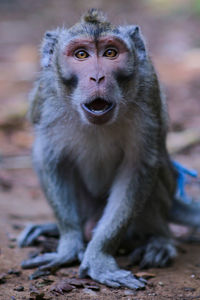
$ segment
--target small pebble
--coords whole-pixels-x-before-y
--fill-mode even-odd
[[[19,287],[14,288],[14,290],[19,292],[24,291],[24,287],[22,286],[17,286]]]
[[[157,283],[161,286],[164,286],[164,283],[160,281],[160,282]]]
[[[184,291],[193,292],[197,290],[194,288],[188,287],[184,287]]]
[[[136,292],[132,290],[125,290],[124,293],[124,295],[130,296],[128,295],[135,295],[133,296],[137,295],[137,292]]]
[[[9,269],[11,270],[8,270],[8,274],[11,275],[13,275],[20,276],[21,272],[21,271],[13,269]]]
[[[194,278],[195,278],[195,275],[193,274],[189,277]]]
[[[154,283],[150,282],[148,283],[148,287],[152,288],[156,285]]]
[[[97,293],[90,289],[86,288],[84,288],[83,291],[83,293],[93,296],[97,296]]]

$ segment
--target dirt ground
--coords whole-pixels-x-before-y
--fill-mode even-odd
[[[200,8],[195,1],[157,1],[134,1],[128,0],[125,6],[124,1],[109,2],[104,0],[86,1],[35,1],[16,0],[10,1],[0,0],[0,158],[0,299],[5,300],[34,299],[38,300],[47,299],[145,299],[200,299],[200,243],[184,243],[179,241],[178,248],[178,257],[170,267],[163,269],[152,269],[145,271],[145,276],[149,277],[146,289],[141,291],[134,291],[127,289],[111,289],[99,284],[94,286],[87,284],[76,286],[70,291],[61,294],[55,291],[55,285],[64,279],[77,278],[78,265],[62,269],[55,274],[32,280],[28,279],[32,270],[21,270],[20,263],[29,256],[49,249],[55,246],[55,239],[41,239],[36,247],[19,249],[16,242],[17,237],[27,223],[42,223],[54,220],[52,213],[45,200],[31,166],[30,152],[33,136],[31,129],[25,118],[25,114],[27,106],[27,96],[39,68],[38,45],[45,30],[53,28],[64,23],[72,25],[86,9],[92,6],[104,9],[115,23],[137,23],[142,27],[152,57],[164,85],[168,100],[170,117],[170,132],[175,135],[175,139],[169,140],[169,149],[174,149],[175,142],[179,145],[173,157],[188,167],[196,169],[200,174],[200,148],[199,135],[193,136],[200,131],[200,38],[199,34],[200,22]],[[180,226],[173,226],[174,235],[181,237],[188,233],[188,229]],[[200,185],[196,184],[191,190],[191,194],[200,201]],[[119,257],[119,263],[123,266],[127,266],[128,262],[127,258]],[[136,267],[131,267],[130,270],[137,274],[141,271]],[[189,129],[189,137],[184,133]],[[185,142],[187,147],[181,147]]]

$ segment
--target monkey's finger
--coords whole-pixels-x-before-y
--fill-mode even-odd
[[[103,282],[101,282],[110,286],[112,285],[113,287],[122,286],[127,287],[133,289],[142,289],[145,287],[146,281],[145,279],[139,279],[134,276],[130,271],[122,270],[118,270],[114,272],[107,272],[106,274],[102,275],[103,279]]]
[[[42,231],[41,228],[36,228],[34,232],[33,230],[33,233],[29,234],[29,236],[27,236],[26,242],[26,246],[30,246],[33,245],[33,244],[36,240],[38,237],[42,235]]]
[[[175,247],[171,245],[168,246],[170,247],[164,248],[166,249],[162,252],[162,256],[160,260],[160,267],[163,267],[167,265],[177,256],[177,252]]]
[[[25,228],[19,236],[18,240],[18,244],[20,247],[24,247],[27,246],[27,240],[29,236],[30,236],[37,226],[37,225],[30,224],[25,227]]]
[[[159,267],[164,267],[168,265],[173,259],[173,257],[174,259],[176,255],[176,251],[172,253],[172,252],[170,253],[167,249],[163,249],[163,251],[162,251],[158,254],[156,258],[156,262]]]
[[[117,288],[121,286],[122,285],[112,280],[103,280],[101,283],[113,288]]]
[[[146,283],[147,282],[142,282],[141,280],[136,278],[136,277],[132,275],[126,278],[121,278],[119,281],[119,283],[123,286],[128,287],[132,289],[143,289],[145,287]]]
[[[139,289],[143,289],[145,287],[145,283],[144,283],[137,279],[133,276],[132,277],[126,278],[122,278],[115,281],[115,280],[108,279],[106,280],[104,279],[102,283],[107,285],[111,287],[121,287],[119,286],[127,287],[131,289],[135,289],[135,290]]]
[[[143,269],[148,268],[155,265],[155,258],[159,250],[155,248],[150,248],[152,249],[146,249],[146,251],[143,257],[143,258],[140,263],[140,268]]]
[[[31,280],[39,278],[42,276],[46,276],[50,275],[50,272],[48,271],[40,271],[38,268],[34,273],[29,276],[30,281]]]
[[[132,264],[136,264],[140,262],[142,258],[143,254],[144,256],[145,247],[143,246],[141,247],[136,248],[132,253],[131,252],[130,259]]]
[[[118,270],[113,273],[114,272],[111,272],[107,273],[111,275],[109,276],[113,276],[114,275],[115,280],[117,280],[121,278],[129,278],[127,277],[132,276],[132,273],[129,271],[121,269]]]
[[[166,263],[168,259],[168,253],[166,249],[160,249],[155,256],[154,261],[155,266],[161,267],[164,266],[165,262]]]
[[[44,271],[51,270],[55,270],[62,266],[71,264],[73,262],[77,260],[76,257],[72,256],[59,256],[59,254],[57,254],[57,255],[54,259],[49,262],[50,263],[45,264],[39,268],[40,270]]]
[[[26,246],[30,246],[31,245],[36,241],[38,237],[42,235],[53,236],[57,236],[59,235],[57,226],[55,225],[57,224],[41,224],[43,225],[39,225],[35,226],[34,231],[33,229],[31,234],[31,231],[28,237],[27,235]]]
[[[28,260],[26,260],[21,263],[21,267],[24,269],[26,269],[38,267],[48,263],[53,259],[56,257],[57,253],[46,253],[46,254],[39,256],[36,257]]]
[[[50,223],[46,224],[41,224],[37,225],[29,224],[24,230],[19,237],[18,242],[19,246],[22,247],[29,246],[33,244],[39,236],[44,235],[58,237],[59,235],[59,233],[57,225],[53,223]]]

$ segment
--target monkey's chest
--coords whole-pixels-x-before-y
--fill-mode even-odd
[[[86,159],[82,160],[79,164],[79,171],[82,179],[85,185],[91,194],[98,197],[108,193],[111,187],[113,182],[116,175],[117,169],[119,165],[120,161],[120,153],[113,153],[113,155],[102,157],[104,158],[97,158],[89,157]]]

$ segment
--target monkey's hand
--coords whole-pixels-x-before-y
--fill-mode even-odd
[[[20,247],[24,247],[33,245],[37,238],[42,235],[47,236],[59,237],[59,233],[58,228],[56,224],[48,223],[46,224],[40,224],[36,225],[32,224],[27,225],[25,229],[23,230],[18,239],[18,244]]]
[[[81,235],[79,232],[70,232],[66,234],[61,236],[58,247],[57,252],[53,253],[46,253],[37,257],[23,261],[21,265],[24,269],[39,267],[39,271],[54,271],[60,267],[64,265],[68,265],[77,260],[81,261],[83,256],[84,250],[84,248]],[[34,278],[33,275],[32,278]]]
[[[86,250],[80,269],[79,274],[81,278],[88,276],[97,281],[110,287],[127,287],[133,289],[140,289],[145,288],[146,280],[142,278],[137,278],[129,271],[123,270],[118,267],[114,258],[110,255],[100,252],[96,253]]]

